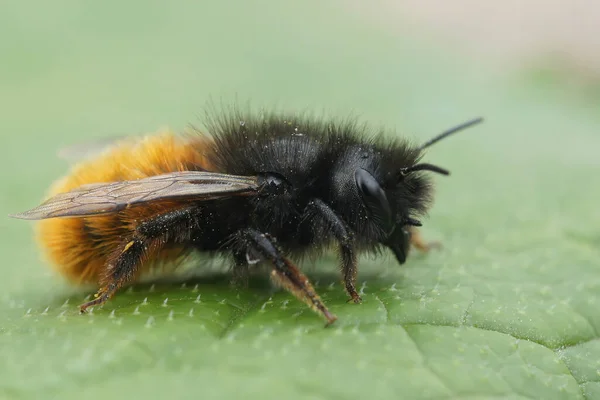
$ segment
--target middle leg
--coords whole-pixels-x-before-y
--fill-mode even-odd
[[[246,229],[238,233],[237,242],[239,248],[233,250],[236,252],[244,251],[249,262],[261,259],[265,259],[271,262],[273,266],[271,273],[272,280],[286,289],[316,312],[321,314],[325,318],[330,325],[338,318],[329,311],[316,292],[308,279],[291,261],[284,257],[269,236],[253,229]]]

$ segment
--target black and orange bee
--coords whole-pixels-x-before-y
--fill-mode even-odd
[[[320,298],[307,278],[291,260],[335,245],[339,250],[342,280],[351,302],[362,301],[356,289],[358,253],[390,248],[400,265],[405,262],[410,245],[426,251],[429,247],[414,228],[422,225],[418,218],[428,210],[432,195],[432,184],[425,172],[448,174],[448,170],[420,161],[425,148],[453,133],[480,122],[478,118],[449,130],[420,146],[411,145],[408,141],[387,139],[383,131],[375,131],[351,121],[334,121],[274,113],[254,114],[237,110],[220,113],[206,124],[210,135],[194,130],[180,136],[167,132],[118,143],[101,154],[77,164],[69,174],[52,187],[49,199],[36,208],[11,216],[23,219],[39,220],[38,238],[49,259],[58,271],[75,282],[97,284],[99,289],[94,299],[80,306],[82,313],[91,306],[103,304],[124,285],[135,280],[156,261],[173,261],[193,251],[225,254],[232,257],[234,278],[239,281],[247,277],[250,267],[259,262],[269,263],[271,279],[332,323],[336,319]]]

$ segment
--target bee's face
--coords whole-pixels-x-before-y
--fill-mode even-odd
[[[429,181],[420,173],[404,173],[407,167],[414,165],[418,158],[418,153],[404,148],[405,154],[410,153],[413,157],[398,157],[398,153],[386,149],[364,148],[356,147],[347,152],[339,161],[334,169],[334,175],[332,185],[335,205],[337,210],[344,218],[356,234],[358,241],[383,244],[393,250],[399,262],[403,263],[406,257],[409,235],[407,227],[420,224],[415,218],[424,212],[428,204],[430,189]],[[398,159],[409,160],[409,165],[398,165]]]

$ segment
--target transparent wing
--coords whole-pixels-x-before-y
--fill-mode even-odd
[[[131,206],[163,201],[188,199],[202,201],[232,196],[251,195],[257,193],[258,188],[257,177],[247,177],[199,171],[184,171],[154,176],[137,180],[84,185],[74,190],[56,195],[46,201],[37,207],[21,213],[9,215],[14,218],[33,220],[61,217],[79,217],[115,213]]]

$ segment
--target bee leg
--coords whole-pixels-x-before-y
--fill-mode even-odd
[[[322,315],[327,320],[328,325],[334,322],[338,318],[329,311],[316,292],[308,279],[291,261],[284,257],[268,235],[263,234],[253,229],[249,229],[239,233],[245,247],[246,253],[250,252],[266,259],[272,263],[271,279],[294,295],[298,299],[306,304],[314,311]]]
[[[236,288],[247,288],[249,284],[249,263],[245,252],[234,252],[234,256],[233,276],[231,280],[231,285]]]
[[[345,224],[326,203],[319,199],[313,199],[309,204],[310,209],[307,211],[314,215],[319,216],[321,220],[325,222],[328,230],[338,242],[341,261],[341,267],[345,288],[350,298],[348,302],[360,303],[362,300],[356,289],[357,270],[357,256],[353,246],[353,242],[352,233],[347,229]]]
[[[130,239],[126,240],[109,258],[107,272],[100,282],[101,286],[94,299],[80,306],[80,312],[85,312],[87,308],[105,303],[124,285],[134,279],[139,271],[139,268],[152,252],[156,252],[164,246],[167,236],[171,242],[182,242],[189,239],[190,229],[195,222],[194,216],[191,209],[181,209],[155,216],[139,223]]]
[[[119,288],[134,277],[142,260],[147,244],[142,238],[135,237],[117,250],[118,254],[116,258],[108,272],[107,276],[103,280],[104,282],[99,290],[95,295],[95,299],[81,305],[80,308],[81,313],[85,313],[89,307],[103,304],[111,298]]]
[[[419,230],[415,227],[411,227],[408,229],[410,237],[410,244],[420,251],[426,253],[433,249],[438,249],[442,247],[441,242],[426,242],[423,238]]]

